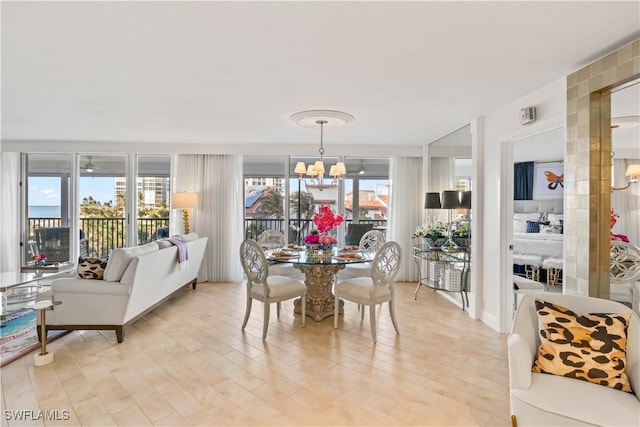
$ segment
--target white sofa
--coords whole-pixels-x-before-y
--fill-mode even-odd
[[[124,327],[155,307],[185,285],[192,284],[194,290],[208,239],[192,233],[183,237],[187,244],[188,260],[178,263],[178,247],[166,241],[154,242],[140,247],[115,249],[111,254],[104,273],[105,280],[94,280],[75,278],[56,279],[52,282],[51,289],[38,295],[37,300],[52,300],[61,302],[46,313],[46,330],[115,330],[118,343],[124,342]],[[40,317],[36,320],[40,325]]]
[[[530,426],[640,426],[640,320],[636,314],[632,313],[627,332],[626,371],[631,387],[636,393],[627,393],[605,386],[562,376],[532,372],[532,365],[535,359],[540,342],[538,327],[538,317],[535,307],[535,298],[563,306],[579,314],[594,313],[619,313],[632,311],[624,305],[610,300],[571,295],[567,295],[544,292],[526,294],[518,307],[508,341],[510,396],[511,414],[516,417],[517,427]]]

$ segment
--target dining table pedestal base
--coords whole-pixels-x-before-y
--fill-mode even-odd
[[[337,272],[345,267],[344,264],[294,264],[294,266],[299,269],[305,274],[305,283],[307,287],[306,306],[306,315],[316,321],[320,321],[327,317],[334,315],[334,296],[332,290],[334,278]],[[294,313],[301,313],[301,301],[299,298],[294,301]],[[344,300],[339,300],[339,313],[343,313]]]

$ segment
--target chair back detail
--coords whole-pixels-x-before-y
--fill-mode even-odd
[[[258,243],[252,240],[246,240],[241,243],[240,250],[240,257],[242,266],[247,278],[247,285],[250,289],[252,283],[262,284],[266,284],[266,279],[268,275],[268,265],[265,254]]]
[[[385,238],[383,233],[377,230],[370,230],[363,235],[360,241],[359,245],[362,250],[368,253],[374,253],[378,251],[382,246],[385,242]]]
[[[265,230],[258,236],[257,241],[262,247],[266,247],[273,248],[280,247],[285,245],[285,237],[283,233],[277,230],[272,229]]]
[[[391,241],[383,244],[381,248],[377,251],[372,263],[372,279],[375,286],[385,286],[393,283],[393,280],[399,271],[401,255],[401,247],[397,242]]]
[[[628,243],[620,241],[611,241],[610,248],[610,279],[611,283],[632,283],[640,279],[640,248]]]

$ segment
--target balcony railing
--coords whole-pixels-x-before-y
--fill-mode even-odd
[[[124,218],[80,218],[80,224],[79,228],[83,232],[88,244],[87,252],[88,256],[103,258],[108,256],[113,249],[125,246],[126,238],[126,226]],[[169,218],[140,218],[137,220],[138,240],[138,244],[145,244],[156,240],[161,237],[168,237]],[[29,235],[33,237],[35,228],[61,227],[62,223],[61,218],[28,218],[29,230]]]
[[[107,257],[113,249],[125,246],[126,238],[125,218],[80,218],[80,227],[87,241],[87,256],[102,258]],[[261,218],[246,218],[244,222],[245,228],[245,238],[256,239],[261,232],[267,229],[276,229],[287,236],[289,242],[300,242],[314,227],[312,219],[289,219],[289,228],[286,228],[284,219]],[[138,244],[145,244],[157,240],[162,237],[168,237],[169,218],[139,218],[137,222],[138,238]],[[61,227],[62,223],[61,218],[28,218],[29,235],[33,237],[35,228]],[[373,223],[375,227],[385,228],[387,220],[360,220],[359,223]],[[353,221],[347,220],[347,224]]]

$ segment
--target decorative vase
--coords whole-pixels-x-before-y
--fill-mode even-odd
[[[316,262],[330,261],[333,254],[333,249],[331,245],[307,244],[305,248],[306,252],[306,256],[307,260],[311,261]]]
[[[470,246],[471,242],[471,238],[469,237],[459,237],[453,236],[453,241],[458,247],[463,248],[467,248]]]
[[[433,238],[429,236],[425,236],[424,239],[425,239],[425,243],[429,246],[429,248],[434,250],[436,249],[440,249],[440,247],[447,241],[446,237],[441,237]]]

